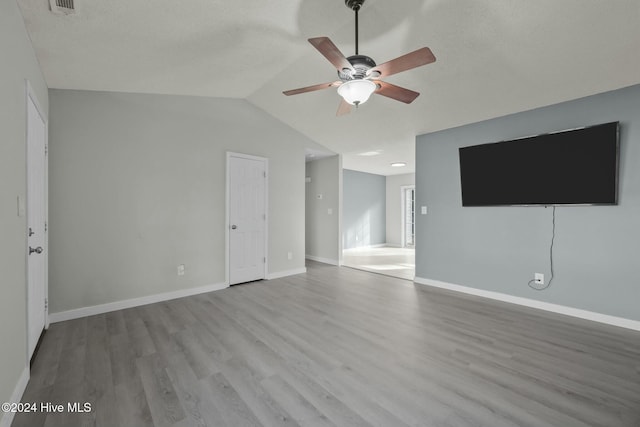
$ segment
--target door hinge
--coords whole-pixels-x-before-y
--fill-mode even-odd
[[[44,307],[46,313],[48,309],[48,298],[45,298],[44,303]]]
[[[46,157],[48,154],[48,144],[44,146],[44,153]]]
[[[262,214],[263,218],[263,220],[266,220],[266,214]]]
[[[266,263],[266,257],[263,257],[263,263]]]
[[[267,176],[266,171],[264,171],[263,174],[263,175],[266,179]]]
[[[47,232],[48,230],[48,224],[45,220],[44,225],[44,231]]]

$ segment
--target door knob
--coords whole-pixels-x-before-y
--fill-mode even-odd
[[[237,226],[235,225],[231,225],[231,229],[235,230],[236,228],[237,230]]]
[[[33,253],[41,254],[43,252],[43,248],[39,246],[40,247],[35,248],[29,247],[29,255],[31,255]]]

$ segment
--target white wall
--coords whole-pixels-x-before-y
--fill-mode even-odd
[[[306,176],[312,180],[306,184],[306,254],[308,258],[337,265],[341,259],[340,236],[340,198],[342,185],[341,180],[342,171],[340,155],[306,163]],[[317,198],[322,194],[322,199]],[[329,214],[330,208],[333,214]]]
[[[304,148],[315,143],[243,100],[179,96],[51,90],[50,172],[50,305],[52,313],[225,282],[225,153],[230,150],[269,158],[269,274],[304,268],[305,220]],[[186,264],[186,276],[177,277],[176,270],[178,264]],[[287,252],[293,252],[293,260],[287,260]]]
[[[29,80],[43,109],[48,112],[47,88],[25,28],[23,20],[15,0],[3,0],[0,4],[0,224],[0,339],[0,402],[8,401],[27,365],[26,284],[25,250],[26,246],[26,216],[17,216],[17,197],[26,198],[26,110],[25,79]],[[0,413],[0,425],[8,420],[9,415]]]
[[[401,186],[415,185],[415,173],[409,173],[411,174],[391,175],[386,177],[386,244],[392,246],[401,246],[402,242],[402,201]]]

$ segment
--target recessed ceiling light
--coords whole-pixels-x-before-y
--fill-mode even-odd
[[[392,165],[390,166],[395,167],[405,167],[406,165],[406,163],[404,162],[395,162],[390,164]]]
[[[381,153],[380,149],[379,151],[370,151],[357,154],[360,156],[375,156],[381,154]]]

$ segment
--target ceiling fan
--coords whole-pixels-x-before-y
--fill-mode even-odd
[[[435,62],[436,58],[427,46],[379,65],[370,57],[358,53],[358,12],[366,0],[345,0],[345,5],[355,12],[355,54],[346,58],[327,36],[307,39],[318,51],[336,67],[340,80],[286,91],[282,92],[287,96],[336,87],[339,95],[343,98],[337,110],[337,116],[349,113],[353,104],[357,107],[367,101],[372,94],[376,93],[408,104],[412,102],[419,96],[418,92],[403,88],[380,80],[385,77]]]

